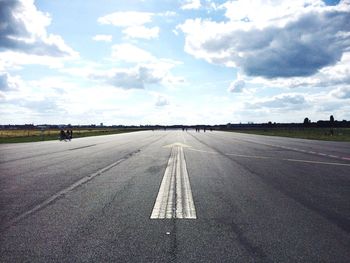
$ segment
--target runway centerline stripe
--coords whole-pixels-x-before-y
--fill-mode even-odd
[[[184,219],[196,219],[197,217],[194,203],[184,155],[183,147],[177,145],[172,148],[171,153],[158,193],[150,218],[153,219],[169,219],[173,218]]]

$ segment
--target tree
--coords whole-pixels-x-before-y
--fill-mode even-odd
[[[330,122],[333,123],[334,123],[334,118],[332,114],[330,117]]]
[[[311,119],[310,121],[308,117],[307,116],[304,120],[303,124],[306,125],[308,125],[311,121]]]

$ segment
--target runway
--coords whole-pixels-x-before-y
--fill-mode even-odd
[[[168,131],[159,130],[74,139],[70,142],[50,141],[46,142],[0,145],[0,262],[348,262],[350,257],[350,143],[317,141],[214,131],[201,132],[176,130]]]

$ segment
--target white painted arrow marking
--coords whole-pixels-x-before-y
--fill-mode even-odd
[[[150,219],[176,218],[187,219],[196,219],[196,212],[195,208],[188,175],[184,156],[183,147],[190,147],[179,143],[174,143],[165,147],[172,147],[171,154],[161,184]]]

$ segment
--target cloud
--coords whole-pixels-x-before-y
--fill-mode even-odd
[[[97,19],[100,24],[108,25],[111,25],[119,27],[128,27],[141,26],[152,21],[153,13],[145,12],[136,12],[133,11],[129,12],[117,12],[106,15]]]
[[[136,26],[134,27],[129,27],[125,29],[122,31],[127,37],[132,38],[138,38],[147,39],[158,38],[160,29],[157,27],[148,28],[143,26]]]
[[[112,40],[112,35],[95,35],[93,38],[93,40],[98,41],[111,42]]]
[[[20,69],[24,67],[22,66],[35,64],[38,65],[44,65],[50,68],[64,68],[64,61],[71,59],[70,57],[63,58],[61,57],[53,57],[48,55],[42,56],[44,55],[36,55],[25,53],[13,51],[5,51],[0,53],[0,70],[9,70]]]
[[[149,65],[144,65],[146,66],[140,66],[138,67],[138,71],[140,78],[141,79],[146,83],[153,84],[160,83],[165,76],[166,72],[164,72],[158,71],[158,69]]]
[[[345,86],[347,87],[342,87],[338,88],[335,90],[331,92],[331,95],[339,99],[350,99],[350,86]]]
[[[45,98],[41,100],[35,100],[31,101],[29,100],[25,101],[23,100],[17,104],[19,105],[26,108],[31,109],[29,110],[34,111],[42,114],[45,113],[52,113],[54,114],[64,109],[57,104],[57,102],[56,98]]]
[[[139,67],[128,69],[117,70],[107,79],[107,83],[108,83],[115,87],[123,89],[144,89],[146,84],[160,84],[165,76],[159,73],[156,68],[153,68],[149,66],[137,66]]]
[[[254,26],[260,28],[276,25],[282,27],[292,19],[294,19],[301,13],[309,12],[318,8],[325,8],[326,6],[322,0],[296,0],[292,1],[278,0],[269,1],[263,0],[239,0],[235,1],[228,1],[218,7],[225,10],[225,15],[230,21],[234,21],[239,23],[244,22],[242,23],[248,22]]]
[[[174,76],[171,72],[172,68],[179,64],[179,62],[165,59],[159,59],[148,64],[143,64],[138,65],[139,72],[142,77],[147,80],[147,83],[152,84],[158,84],[172,88],[176,86],[185,82],[185,78],[178,76]]]
[[[107,24],[123,28],[122,32],[126,37],[131,38],[138,38],[147,39],[158,38],[159,32],[160,31],[159,27],[152,27],[150,28],[143,25],[152,22],[152,18],[156,14],[147,12],[115,12],[102,17],[98,18],[98,22],[101,24]],[[172,14],[169,12],[158,14],[161,16],[169,16]]]
[[[108,81],[108,83],[115,87],[123,89],[142,89],[146,88],[144,86],[145,82],[141,77],[139,73],[139,72],[132,70],[128,71],[116,71],[111,77]]]
[[[162,76],[158,76],[157,73],[154,69],[144,66],[139,66],[134,68],[124,69],[116,69],[106,73],[90,74],[90,78],[97,80],[101,80],[106,83],[114,87],[127,90],[134,89],[145,89],[145,84],[159,84],[162,80]]]
[[[208,9],[209,13],[211,11],[215,11],[219,10],[220,6],[220,4],[218,3],[216,3],[212,0],[205,0],[204,5],[207,11]]]
[[[138,64],[134,67],[128,68],[119,68],[108,71],[97,71],[89,74],[89,78],[93,80],[101,81],[110,85],[114,87],[127,90],[134,89],[144,89],[148,85],[157,85],[172,86],[183,82],[184,80],[179,77],[173,76],[170,71],[173,66],[174,68],[174,63],[160,60],[156,61],[141,64],[143,63]]]
[[[163,95],[158,94],[156,97],[156,99],[155,106],[159,107],[163,107],[169,105],[170,103],[167,97]]]
[[[167,12],[158,13],[157,15],[161,17],[172,17],[177,16],[177,13],[174,11],[165,11]]]
[[[290,79],[287,83],[280,80],[281,84],[291,88],[306,87],[332,87],[344,85],[350,85],[350,52],[348,52],[343,54],[342,59],[338,63],[333,66],[326,67],[322,69],[316,74],[311,77],[298,78],[294,78]]]
[[[184,4],[181,7],[181,9],[186,10],[198,9],[201,8],[201,1],[199,0],[186,0]]]
[[[271,98],[261,100],[254,102],[250,102],[246,103],[246,108],[252,109],[256,109],[267,108],[281,110],[299,110],[304,108],[307,107],[308,103],[302,94],[282,94],[278,95]]]
[[[117,67],[113,67],[109,64],[101,63],[93,61],[78,61],[78,63],[71,67],[66,67],[60,71],[68,74],[79,79],[92,80],[99,82],[102,85],[108,84],[110,86],[126,90],[135,89],[145,89],[147,85],[159,85],[167,87],[175,87],[180,84],[184,83],[185,79],[179,76],[174,76],[170,71],[177,65],[182,64],[181,62],[163,58],[158,58],[154,56],[149,52],[134,45],[124,43],[112,46],[111,58],[110,60],[113,65],[117,64]]]
[[[248,1],[239,0],[225,3],[221,8],[226,8],[226,15],[229,21],[223,22],[215,22],[210,20],[190,19],[177,27],[185,34],[185,51],[197,58],[201,58],[211,63],[220,64],[232,67],[239,67],[247,76],[258,76],[270,79],[281,77],[286,78],[302,76],[311,76],[323,68],[336,64],[349,49],[350,37],[350,5],[343,2],[337,6],[325,6],[321,0],[310,3],[298,0],[296,4],[287,4],[287,1],[272,1],[268,3],[256,0]],[[237,9],[240,5],[243,9]]]
[[[245,87],[245,81],[243,80],[237,80],[233,82],[232,82],[229,87],[228,91],[234,93],[238,93],[242,92],[244,87]]]
[[[17,90],[19,87],[19,79],[11,76],[6,72],[0,72],[0,91],[6,91]]]
[[[112,58],[114,59],[123,61],[128,62],[145,62],[154,61],[155,57],[150,53],[131,44],[128,44],[124,43],[126,44],[121,44],[113,45],[112,50]]]
[[[7,73],[0,73],[0,91],[2,91],[11,90],[11,86],[8,79],[9,77]]]
[[[260,77],[245,78],[246,82],[255,85],[261,86],[267,88],[273,87],[284,88],[311,88],[309,87],[320,89],[333,89],[342,87],[350,85],[350,52],[345,52],[338,63],[334,65],[325,67],[320,70],[315,74],[311,76],[302,77],[280,78],[268,79]]]
[[[46,28],[51,23],[51,19],[49,15],[38,10],[35,6],[33,0],[15,0],[11,1],[0,1],[0,48],[7,50],[11,50],[42,56],[64,57],[75,56],[79,54],[76,52],[65,43],[61,36],[47,33]]]

